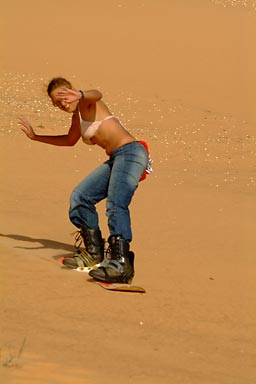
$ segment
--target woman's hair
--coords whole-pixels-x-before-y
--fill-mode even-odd
[[[72,89],[72,86],[70,82],[64,78],[60,77],[56,77],[51,80],[48,85],[47,90],[48,95],[50,96],[51,92],[55,89],[62,86],[68,88]]]

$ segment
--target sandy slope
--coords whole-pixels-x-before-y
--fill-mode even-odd
[[[65,0],[36,4],[29,0],[22,2],[12,0],[4,5],[1,15],[4,37],[1,49],[1,90],[0,103],[1,218],[0,239],[1,261],[1,304],[0,369],[1,383],[28,384],[114,383],[131,384],[253,384],[256,378],[255,359],[255,309],[256,289],[254,267],[255,246],[256,186],[255,163],[255,69],[256,59],[252,36],[256,36],[255,5],[254,1],[137,1],[113,0],[94,2],[77,1],[73,6]],[[73,228],[67,217],[69,193],[81,178],[106,158],[101,149],[88,147],[81,143],[71,148],[58,148],[31,142],[18,130],[16,116],[22,114],[29,117],[39,133],[58,133],[67,131],[70,117],[53,109],[44,93],[46,81],[56,75],[65,75],[78,87],[100,87],[112,111],[119,115],[132,133],[149,142],[154,163],[154,172],[147,181],[141,184],[131,207],[134,233],[133,248],[136,254],[136,274],[134,282],[146,288],[147,294],[125,294],[105,291],[91,282],[85,274],[64,269],[57,262],[58,257],[73,251]],[[108,236],[104,204],[99,204],[103,236]]]

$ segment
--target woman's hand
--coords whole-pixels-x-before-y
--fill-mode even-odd
[[[28,120],[23,117],[19,117],[19,121],[20,129],[26,134],[29,139],[34,140],[35,140],[36,136],[36,135],[31,125]]]
[[[75,101],[77,101],[81,99],[82,95],[80,91],[75,90],[62,87],[64,88],[60,88],[58,92],[54,95],[62,101],[69,104]]]

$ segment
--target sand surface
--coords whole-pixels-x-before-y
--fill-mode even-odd
[[[1,260],[0,365],[0,383],[8,384],[254,384],[256,380],[256,281],[255,277],[256,157],[256,74],[256,1],[152,0],[46,1],[42,2],[10,0],[1,6],[0,85],[1,194],[0,203],[1,218],[0,239]],[[131,208],[134,237],[132,247],[136,254],[136,274],[134,283],[145,287],[147,294],[128,294],[105,291],[90,281],[87,275],[62,268],[56,259],[73,251],[74,231],[67,214],[71,189],[87,174],[107,158],[100,148],[86,146],[81,142],[70,148],[59,148],[29,141],[18,128],[17,115],[27,116],[38,133],[57,134],[66,132],[70,123],[69,115],[54,109],[45,93],[46,84],[53,76],[65,76],[78,88],[100,88],[110,108],[136,137],[148,141],[154,161],[154,171],[136,192]],[[99,207],[103,237],[108,236],[104,202]]]

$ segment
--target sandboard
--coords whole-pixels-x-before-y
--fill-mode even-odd
[[[116,291],[127,292],[146,293],[145,289],[141,287],[130,284],[118,283],[108,283],[97,281],[95,281],[96,284],[107,290]]]
[[[117,283],[109,283],[93,280],[93,282],[105,289],[107,290],[123,292],[125,292],[146,293],[145,289],[139,286],[131,285],[133,284]],[[84,268],[79,267],[75,269],[71,269],[74,271],[86,273],[88,274],[90,270],[94,268],[99,266],[99,264],[92,267],[82,267]],[[64,258],[70,256],[63,256],[58,259],[58,262],[62,264]]]

